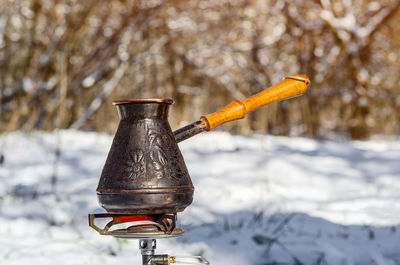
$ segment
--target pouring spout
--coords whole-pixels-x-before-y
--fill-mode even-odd
[[[310,84],[310,81],[308,77],[304,75],[295,75],[287,77],[281,82],[261,92],[242,101],[236,100],[218,111],[201,117],[201,119],[175,131],[174,134],[176,142],[179,142],[189,138],[203,131],[209,131],[218,126],[224,123],[238,119],[245,118],[246,114],[260,107],[268,104],[274,102],[302,95],[306,92],[307,88]]]

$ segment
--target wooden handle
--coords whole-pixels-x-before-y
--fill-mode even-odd
[[[211,130],[216,127],[226,122],[238,119],[244,118],[246,114],[258,108],[267,104],[285,99],[304,94],[310,84],[309,78],[305,75],[296,75],[298,74],[284,78],[282,82],[242,101],[236,100],[231,103],[222,109],[218,111],[201,117],[201,119],[207,123],[207,130]]]

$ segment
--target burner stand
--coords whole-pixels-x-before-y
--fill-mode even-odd
[[[102,235],[109,235],[121,238],[144,239],[153,238],[151,239],[160,238],[166,238],[179,236],[184,233],[184,230],[176,227],[176,214],[162,214],[140,215],[131,215],[117,214],[102,213],[98,214],[88,214],[89,222],[89,226],[93,228]],[[95,221],[101,219],[112,219],[102,228],[95,224]],[[113,229],[117,226],[122,224],[131,224],[126,228]]]
[[[183,234],[184,230],[176,227],[176,214],[170,214],[132,215],[102,213],[98,214],[88,214],[89,226],[95,229],[99,234],[112,236],[118,238],[139,239],[139,248],[141,252],[143,265],[169,265],[173,263],[188,264],[208,265],[210,263],[207,260],[200,256],[170,256],[166,254],[157,255],[155,254],[156,244],[156,238],[158,239],[176,237]],[[103,221],[108,222],[103,226],[98,226],[94,221],[99,219],[103,219]],[[113,228],[121,224],[125,224],[129,227],[123,228]],[[104,220],[106,217],[109,221]]]
[[[142,258],[142,264],[145,265],[168,265],[175,262],[175,259],[165,254],[159,255],[155,255],[156,241],[155,239],[140,239],[139,242],[139,249],[141,250]]]
[[[141,250],[142,258],[142,265],[169,265],[172,263],[182,264],[201,265],[209,265],[209,263],[206,259],[201,256],[170,256],[166,254],[156,255],[155,256],[156,240],[154,239],[140,239],[139,244],[139,249]]]

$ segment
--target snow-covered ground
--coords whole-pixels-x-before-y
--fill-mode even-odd
[[[400,141],[335,142],[298,138],[263,136],[233,136],[227,133],[207,133],[182,142],[180,146],[196,189],[193,204],[179,215],[179,226],[187,231],[179,238],[158,240],[157,253],[167,253],[173,255],[203,255],[214,264],[227,265],[266,264],[392,265],[400,263]],[[0,167],[0,264],[122,264],[141,264],[137,240],[124,240],[100,235],[87,225],[87,213],[102,212],[97,203],[95,190],[112,138],[108,135],[95,133],[71,131],[61,131],[57,133],[42,133],[26,134],[18,132],[0,136],[0,150],[5,156],[5,161]],[[61,147],[60,160],[54,164],[56,145]]]

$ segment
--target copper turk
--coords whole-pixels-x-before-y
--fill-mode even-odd
[[[208,115],[202,116],[200,120],[173,132],[167,120],[169,107],[173,103],[173,99],[126,99],[114,101],[120,118],[120,122],[99,181],[97,192],[99,204],[110,213],[125,214],[152,214],[175,213],[183,210],[192,202],[194,188],[183,158],[177,143],[200,132],[212,129],[225,122],[242,118],[249,112],[266,104],[302,94],[305,92],[310,83],[309,79],[302,75],[294,75],[287,78],[280,83],[251,97],[241,101],[236,100],[219,111]]]

